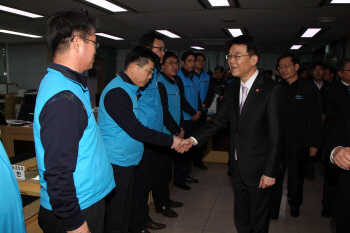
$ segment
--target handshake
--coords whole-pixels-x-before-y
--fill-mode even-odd
[[[175,149],[178,153],[183,153],[188,151],[195,143],[195,141],[191,138],[183,139],[179,137],[173,137],[174,139],[173,144],[171,148],[171,149]]]

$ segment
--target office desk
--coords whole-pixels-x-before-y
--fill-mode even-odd
[[[9,157],[11,157],[15,156],[14,144],[14,140],[30,141],[34,141],[33,132],[33,128],[26,127],[12,126],[7,126],[1,125],[0,127],[2,143]]]

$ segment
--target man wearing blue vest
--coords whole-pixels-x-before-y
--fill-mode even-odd
[[[144,126],[140,121],[139,107],[137,98],[143,93],[139,91],[140,87],[145,86],[152,77],[156,58],[155,54],[149,49],[142,46],[136,46],[127,55],[125,61],[125,70],[120,72],[118,76],[111,81],[102,92],[100,100],[98,119],[98,123],[101,129],[102,136],[105,143],[106,151],[113,168],[116,187],[107,197],[106,217],[105,232],[128,232],[133,208],[133,196],[134,188],[135,168],[140,162],[144,151],[144,147],[143,143],[149,143],[162,146],[177,148],[181,139],[157,131]],[[142,231],[147,231],[144,224]]]
[[[180,127],[182,120],[181,107],[182,109],[180,93],[177,83],[174,78],[176,76],[179,69],[179,62],[175,53],[167,51],[163,59],[162,70],[157,80],[163,108],[163,117],[164,119],[163,132],[172,135],[177,135],[182,139],[184,136],[184,131],[182,127]],[[174,201],[170,199],[169,184],[172,178],[172,173],[173,157],[176,156],[174,152],[168,148],[161,147],[159,151],[159,155],[157,160],[156,173],[154,184],[152,191],[153,198],[155,206],[155,211],[162,214],[167,217],[178,217],[177,213],[170,208],[174,208],[183,206],[183,203]]]
[[[204,125],[207,120],[207,117],[208,109],[213,101],[214,97],[214,87],[209,74],[204,71],[205,61],[205,56],[201,53],[196,53],[195,56],[196,60],[195,67],[195,75],[198,77],[199,81],[199,87],[200,97],[202,104],[202,110],[200,118],[198,121],[198,128],[199,128]],[[202,161],[203,157],[203,151],[205,146],[206,148],[206,145],[203,146],[199,148],[198,149],[198,153],[195,154],[193,160],[194,164],[193,165],[203,170],[207,170],[207,168],[203,163]]]
[[[87,87],[88,76],[82,73],[92,68],[96,51],[99,45],[96,41],[95,31],[97,20],[88,14],[85,10],[67,9],[57,13],[48,20],[47,39],[53,55],[53,63],[49,63],[48,72],[41,82],[36,101],[33,129],[37,161],[40,179],[41,191],[40,207],[38,221],[44,232],[95,232],[102,233],[103,229],[105,209],[105,197],[116,186],[113,177],[113,171],[107,156],[101,133],[95,119],[90,103],[89,91]]]
[[[158,157],[158,146],[148,143],[144,143],[144,152],[140,164],[136,167],[133,200],[133,211],[130,226],[130,231],[133,232],[147,231],[146,228],[154,230],[162,229],[166,227],[166,224],[157,223],[152,220],[149,215],[148,197],[154,183],[157,157]],[[161,71],[159,64],[161,63],[165,53],[165,47],[162,36],[154,32],[149,32],[142,36],[139,41],[139,45],[140,45],[149,49],[156,55],[157,61],[155,64],[153,75],[148,83],[142,89],[142,94],[138,100],[139,110],[139,120],[146,127],[162,132],[163,122],[163,111],[157,84],[157,78]]]
[[[199,81],[198,77],[194,75],[195,61],[195,55],[192,51],[188,51],[183,53],[181,57],[182,68],[178,72],[179,77],[177,80],[181,95],[183,95],[189,105],[189,109],[183,109],[185,137],[192,135],[197,129],[197,121],[199,120],[202,108],[199,90]],[[184,155],[182,156],[178,156],[175,158],[174,169],[174,185],[181,189],[186,190],[192,189],[184,182],[193,183],[198,183],[198,180],[190,177],[189,174],[191,171],[192,157],[199,151],[194,148]]]

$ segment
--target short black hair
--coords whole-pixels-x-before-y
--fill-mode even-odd
[[[272,77],[273,73],[272,70],[267,70],[263,73],[271,75]]]
[[[213,72],[211,70],[206,72],[209,74],[212,78],[213,76]]]
[[[311,69],[312,71],[314,67],[315,68],[317,66],[322,66],[324,69],[325,67],[324,63],[320,61],[317,61],[313,63],[311,67]]]
[[[299,68],[297,71],[298,76],[299,75],[303,74],[304,70],[305,71],[307,70],[304,68]]]
[[[350,58],[344,58],[340,60],[337,62],[337,71],[339,71],[343,72],[345,68],[346,64],[350,62]]]
[[[214,69],[214,73],[217,69],[218,70],[222,73],[225,71],[223,66],[216,66]]]
[[[325,69],[329,69],[331,75],[332,74],[336,75],[336,69],[334,67],[326,66]]]
[[[164,56],[163,60],[163,64],[168,58],[172,57],[176,58],[177,61],[179,61],[177,56],[174,52],[168,51],[167,51]]]
[[[162,36],[159,34],[155,32],[150,32],[145,34],[140,38],[139,43],[139,45],[152,48],[154,45],[154,40],[156,39],[164,41],[163,40],[163,36]]]
[[[253,54],[259,57],[260,57],[260,52],[259,45],[255,39],[255,38],[249,35],[243,35],[236,37],[229,42],[229,50],[233,45],[237,44],[238,45],[245,45],[247,48],[247,53],[251,55],[253,55]]]
[[[291,53],[284,53],[286,54],[282,54],[277,60],[277,64],[279,67],[279,63],[281,59],[289,57],[291,58],[291,62],[295,65],[295,64],[299,64],[299,60],[297,56],[295,54]]]
[[[144,66],[149,63],[149,61],[153,62],[155,65],[157,61],[157,55],[150,49],[143,46],[137,45],[139,46],[135,46],[131,51],[130,50],[126,56],[125,61],[125,71],[131,64],[135,63],[142,68]]]
[[[203,60],[206,61],[206,56],[205,58],[204,54],[200,53],[195,53],[195,57],[197,60],[197,57],[201,56],[205,59]]]
[[[188,56],[193,55],[195,58],[195,56],[194,52],[193,52],[189,50],[190,51],[187,51],[181,55],[181,61],[185,61],[186,60]]]
[[[82,38],[86,38],[92,35],[95,31],[98,26],[98,19],[92,16],[84,9],[65,8],[67,9],[63,10],[56,13],[48,20],[47,27],[47,40],[53,54],[54,55],[57,53],[64,53],[67,49],[76,35]]]

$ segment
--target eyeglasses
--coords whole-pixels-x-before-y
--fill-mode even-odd
[[[166,51],[168,50],[164,47],[151,47],[153,48],[157,48],[161,51],[167,52]]]
[[[153,76],[154,71],[152,70],[147,70],[146,68],[142,67],[138,64],[136,65],[140,66],[138,67],[148,72],[149,74],[149,75]]]
[[[277,68],[278,70],[282,70],[283,68],[288,69],[292,66],[294,65],[286,65],[284,66],[278,66]]]
[[[94,43],[95,45],[95,50],[96,48],[96,51],[99,46],[99,42],[91,40],[86,38],[80,37],[81,38],[84,40],[90,41]]]
[[[173,65],[178,66],[179,64],[179,62],[163,62],[165,63],[169,63],[170,65],[171,66],[175,66]]]
[[[242,58],[244,56],[251,56],[256,54],[241,55],[241,54],[232,55],[228,54],[227,56],[226,54],[226,59],[229,60],[233,59],[238,60]]]

